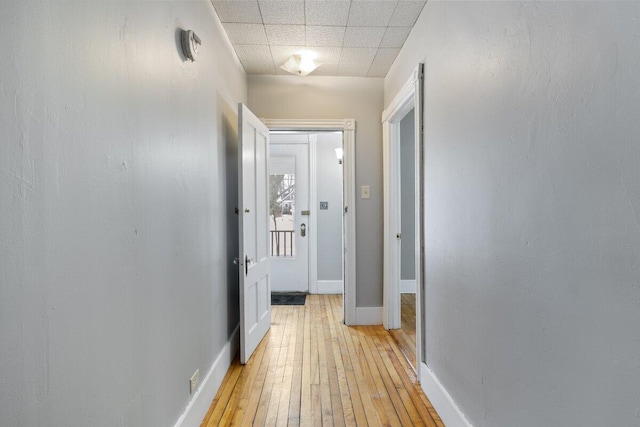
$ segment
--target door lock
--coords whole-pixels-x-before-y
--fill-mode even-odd
[[[301,226],[301,236],[304,237],[306,236],[306,224],[302,223]]]

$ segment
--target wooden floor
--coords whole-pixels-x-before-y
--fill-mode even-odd
[[[237,358],[230,368],[201,426],[236,425],[260,425],[387,426],[443,426],[442,422],[417,383],[414,371],[389,333],[380,326],[347,327],[342,322],[342,297],[338,295],[309,295],[305,306],[272,306],[272,327],[246,366],[241,366]]]
[[[401,329],[398,329],[389,331],[396,341],[402,352],[414,368],[416,367],[416,307],[415,294],[407,293],[401,293]]]

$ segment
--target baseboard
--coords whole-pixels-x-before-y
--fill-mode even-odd
[[[317,280],[317,294],[343,294],[343,280]]]
[[[383,317],[383,307],[356,307],[356,321],[355,325],[381,325]]]
[[[211,368],[188,404],[185,410],[176,423],[174,427],[195,427],[200,426],[227,372],[229,367],[239,348],[239,325],[233,332],[225,345],[216,358]]]
[[[444,423],[448,427],[473,427],[460,410],[444,387],[437,378],[431,369],[429,369],[425,363],[420,363],[420,373],[421,387]]]
[[[411,279],[413,280],[401,280],[400,283],[401,293],[416,293],[416,283],[415,279]]]

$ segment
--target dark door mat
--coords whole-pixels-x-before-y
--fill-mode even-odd
[[[271,305],[305,305],[306,297],[307,295],[303,293],[271,293]]]

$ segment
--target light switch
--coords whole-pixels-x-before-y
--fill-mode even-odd
[[[370,186],[368,185],[365,185],[361,186],[361,199],[370,199]]]

